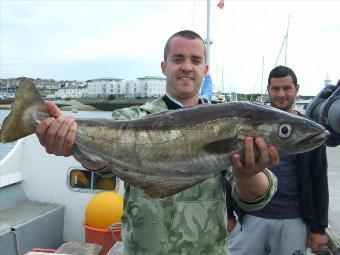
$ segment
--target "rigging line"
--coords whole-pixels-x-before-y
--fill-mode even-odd
[[[260,71],[257,72],[257,73],[255,82],[253,87],[252,92],[250,99],[250,101],[253,101],[253,95],[258,93],[256,93],[256,92],[258,84]],[[260,95],[262,98],[263,91],[262,93],[263,89],[262,91],[263,83],[263,79],[264,63],[264,57],[263,55],[261,63],[262,67],[261,70],[261,74],[260,91]]]
[[[284,39],[278,56],[274,67],[276,67],[280,56],[281,56],[281,53],[284,46],[285,44],[285,53],[284,64],[285,66],[287,62],[287,58],[288,42],[288,36],[290,20],[290,13],[288,16],[288,21],[286,33]]]
[[[281,55],[282,50],[286,40],[286,34],[285,36],[280,50],[276,61],[274,67],[276,67],[279,59]]]
[[[252,101],[252,97],[256,90],[259,76],[259,72],[257,72],[256,78],[252,91],[251,99]]]

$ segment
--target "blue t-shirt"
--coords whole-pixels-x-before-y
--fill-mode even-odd
[[[275,219],[296,218],[300,217],[300,186],[297,165],[297,155],[287,155],[280,157],[280,162],[272,167],[268,168],[277,176],[278,182],[278,188],[276,193],[270,202],[262,209],[257,211],[249,212],[249,214],[260,217],[264,218]]]

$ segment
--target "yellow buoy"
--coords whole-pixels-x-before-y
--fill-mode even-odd
[[[111,224],[121,223],[121,218],[123,211],[123,197],[115,192],[101,192],[103,193],[96,194],[89,202],[86,208],[85,215],[85,219],[86,223],[85,224],[91,227],[96,228],[107,229]]]

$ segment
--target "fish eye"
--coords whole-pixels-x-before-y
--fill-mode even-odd
[[[283,123],[285,124],[281,124],[278,129],[278,133],[279,137],[283,138],[287,138],[291,135],[292,131],[292,128],[290,124],[289,124]]]

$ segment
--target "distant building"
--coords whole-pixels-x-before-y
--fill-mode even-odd
[[[82,97],[87,94],[87,88],[85,87],[80,87],[72,85],[69,84],[69,85],[63,87],[59,89],[58,90],[55,94],[55,98],[56,97],[63,99],[71,98],[74,99],[78,99]]]
[[[46,90],[54,90],[59,89],[64,82],[62,81],[58,81],[58,82],[53,79],[44,79],[36,78],[38,79],[33,80],[34,85],[39,89]]]
[[[137,87],[135,95],[135,97],[157,97],[165,94],[166,88],[166,80],[164,77],[148,76],[144,76],[146,77],[137,78]]]
[[[150,76],[146,76],[131,80],[124,80],[119,78],[109,77],[92,79],[87,81],[79,81],[75,80],[71,81],[56,81],[52,79],[33,79],[33,82],[38,89],[43,90],[47,98],[59,98],[66,99],[70,98],[75,99],[82,98],[104,99],[131,98],[141,98],[158,97],[164,95],[166,86],[166,80],[164,77]],[[14,79],[0,79],[0,92],[3,93],[1,97],[13,97],[16,88],[19,84],[20,79],[12,78]]]
[[[110,95],[115,95],[120,98],[121,98],[125,91],[125,82],[121,79],[109,77],[107,78],[101,78],[89,80],[87,82],[87,97],[92,98],[98,98],[105,99]]]
[[[153,97],[163,95],[165,92],[165,78],[152,76],[147,76],[139,78],[135,80],[126,80],[115,78],[101,78],[89,80],[87,82],[87,97],[92,98],[100,98],[105,99],[112,95],[116,98],[138,98]]]
[[[13,99],[15,95],[16,89],[19,84],[19,80],[15,78],[11,78],[9,79],[1,79],[0,90],[0,98],[3,99],[9,99],[7,98]]]
[[[125,98],[135,98],[139,96],[139,92],[138,94],[137,91],[138,84],[137,80],[127,80],[125,86]]]

